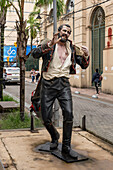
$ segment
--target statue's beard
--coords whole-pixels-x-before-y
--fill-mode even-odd
[[[60,41],[65,43],[67,40],[68,39],[61,38],[61,40]]]
[[[59,33],[58,38],[62,38],[61,39],[60,41],[64,43],[68,40],[68,39],[67,35],[63,34],[61,37]],[[64,36],[65,36],[65,37],[64,38]]]

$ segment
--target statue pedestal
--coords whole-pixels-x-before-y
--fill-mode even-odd
[[[50,142],[46,142],[48,143],[42,144],[40,145],[35,148],[35,151],[38,152],[50,152],[51,154],[64,161],[67,163],[71,163],[76,162],[88,160],[88,158],[86,156],[82,155],[77,152],[73,150],[69,151],[72,153],[70,154],[74,156],[74,158],[69,156],[63,155],[61,151],[62,145],[63,144],[59,143],[58,148],[55,150],[50,150]]]

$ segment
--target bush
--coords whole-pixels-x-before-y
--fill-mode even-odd
[[[29,113],[25,113],[25,120],[23,121],[21,121],[20,117],[20,113],[19,109],[17,110],[14,109],[9,112],[10,113],[5,113],[0,115],[0,128],[1,130],[6,129],[19,129],[26,128],[30,128],[31,124],[31,120],[29,115],[27,114]],[[13,98],[7,95],[6,95],[4,96],[3,97],[3,101],[15,101],[17,104],[18,102],[13,99]],[[35,119],[35,127],[41,127],[43,126],[40,120]]]
[[[21,121],[20,116],[20,112],[18,111],[19,112],[10,113],[3,117],[2,118],[0,121],[0,129],[3,129],[1,130],[6,129],[17,129],[26,128],[30,128],[30,126],[31,122],[29,121],[31,121],[30,118],[26,112],[25,115],[25,120],[23,121]],[[35,126],[37,127],[41,127],[42,125],[40,120],[35,120]]]
[[[15,101],[16,103],[18,102],[11,97],[7,95],[4,95],[3,97],[3,101]]]

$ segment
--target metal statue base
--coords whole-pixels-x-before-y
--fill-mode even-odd
[[[76,162],[88,160],[89,159],[85,156],[84,156],[73,150],[70,151],[70,152],[72,156],[73,154],[74,158],[70,156],[64,155],[63,155],[61,151],[62,145],[63,144],[59,143],[58,148],[54,150],[50,150],[50,142],[46,142],[45,144],[42,144],[36,147],[35,150],[37,152],[41,152],[39,151],[44,152],[50,152],[51,154],[64,161],[67,163],[71,163]]]
[[[66,163],[70,163],[82,161],[88,160],[88,158],[84,156],[73,150],[70,151],[70,154],[74,156],[72,157],[67,155],[63,155],[61,151],[59,150],[55,150],[57,151],[53,151],[52,154],[58,158],[66,162]]]
[[[50,153],[54,151],[50,149],[50,142],[46,142],[45,144],[42,144],[36,147],[35,150],[37,152],[42,151],[46,152],[50,152]],[[61,145],[62,147],[61,143],[59,143],[58,147],[59,148],[55,150],[61,150]]]

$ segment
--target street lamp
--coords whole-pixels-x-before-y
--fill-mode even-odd
[[[36,19],[42,19],[40,15],[49,16],[48,14],[42,14],[38,13],[38,15]],[[44,31],[45,29],[44,34],[44,38],[48,38],[47,37],[46,24],[45,22],[45,24]],[[46,18],[45,21],[46,23]],[[44,22],[43,21],[43,23],[44,23]]]
[[[46,14],[42,14],[38,13],[38,15],[36,19],[42,19],[42,17],[40,15],[50,16]]]
[[[38,15],[36,19],[42,19],[39,13],[38,14]]]
[[[69,6],[73,7],[73,42],[74,40],[74,3],[75,2],[71,1],[71,5]]]

